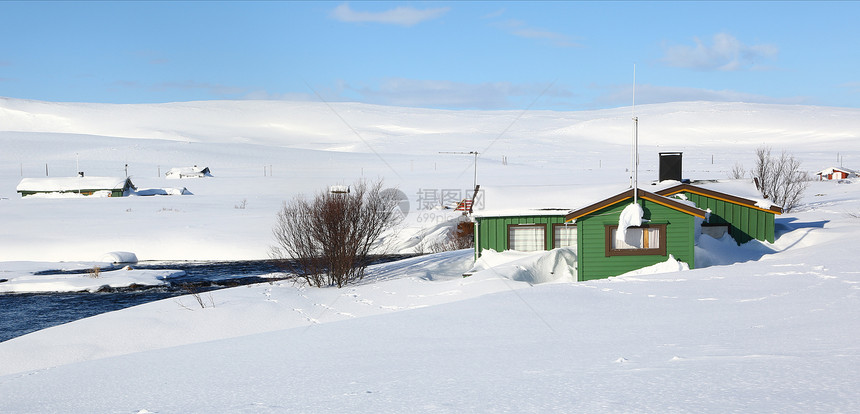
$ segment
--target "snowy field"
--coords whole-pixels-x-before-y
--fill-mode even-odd
[[[127,413],[228,412],[859,412],[860,274],[854,254],[860,238],[860,181],[812,182],[799,208],[777,218],[777,242],[736,244],[700,236],[694,271],[672,262],[626,276],[574,283],[568,270],[574,252],[565,249],[533,254],[489,254],[475,264],[470,250],[442,253],[374,266],[363,283],[341,289],[312,289],[281,281],[203,293],[204,309],[190,296],[159,301],[58,326],[0,343],[0,412],[123,412]],[[0,278],[20,284],[19,292],[37,284],[33,272],[50,268],[92,268],[110,252],[133,252],[139,260],[242,260],[267,258],[275,215],[284,200],[331,186],[380,177],[409,196],[409,213],[399,231],[387,234],[385,251],[407,253],[422,250],[459,215],[439,208],[441,194],[463,193],[473,185],[472,156],[438,153],[478,151],[477,180],[485,190],[482,209],[578,208],[629,186],[631,108],[582,112],[520,111],[444,111],[347,104],[248,101],[131,105],[71,104],[0,99]],[[697,102],[638,106],[642,188],[656,178],[658,151],[683,151],[684,178],[723,181],[737,161],[752,169],[754,150],[763,144],[792,153],[812,172],[833,166],[860,167],[860,109]],[[20,198],[14,188],[25,177],[70,176],[81,170],[89,176],[125,176],[125,167],[138,189],[185,188],[194,195],[48,198]],[[208,165],[212,178],[176,180],[162,178],[168,168]],[[173,276],[168,272],[134,276],[154,283]],[[752,184],[739,181],[722,183],[742,192]]]

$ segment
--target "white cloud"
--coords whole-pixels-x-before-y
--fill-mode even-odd
[[[303,93],[299,92],[293,93],[274,93],[263,90],[256,90],[245,93],[242,99],[249,100],[271,100],[294,101],[307,101],[314,100],[315,96],[309,93]]]
[[[363,22],[391,24],[409,27],[427,20],[435,19],[448,12],[451,8],[438,8],[421,10],[410,7],[400,7],[380,12],[366,12],[353,10],[348,3],[343,3],[335,8],[330,15],[335,19],[344,22]]]
[[[677,45],[666,48],[663,60],[671,66],[703,70],[735,71],[749,69],[762,69],[761,61],[776,58],[779,49],[775,46],[766,44],[754,45],[745,45],[732,35],[725,33],[719,33],[713,36],[712,44],[706,45],[698,38],[694,38],[695,46]]]
[[[522,38],[543,40],[547,41],[556,46],[563,47],[581,47],[579,43],[573,41],[569,36],[559,33],[527,26],[524,22],[517,20],[508,20],[496,24],[497,27],[501,28],[511,34]]]
[[[682,87],[646,85],[636,85],[636,104],[651,104],[673,102],[697,101],[732,102],[787,104],[801,104],[808,103],[809,99],[804,97],[777,98],[769,96],[752,94],[743,92],[728,90],[716,90]],[[594,100],[593,106],[600,107],[628,106],[632,104],[632,85],[610,87],[610,92]]]
[[[852,93],[860,93],[860,82],[847,82],[849,83],[844,83],[840,85],[839,86],[848,90]]]
[[[194,81],[188,80],[190,81],[178,82],[165,82],[155,85],[154,90],[168,90],[172,89],[187,90],[202,90],[210,94],[221,97],[230,96],[244,93],[246,91],[241,88],[233,86]]]
[[[399,78],[387,78],[377,88],[367,87],[355,88],[347,86],[347,88],[360,94],[366,102],[379,104],[400,106],[469,109],[509,109],[523,107],[522,101],[543,98],[571,97],[572,93],[561,88],[547,88],[547,84],[515,84],[508,82],[491,82],[476,84],[439,80],[419,80]]]
[[[480,18],[484,19],[494,19],[500,17],[506,12],[506,8],[501,8],[503,9],[500,9],[485,15]]]

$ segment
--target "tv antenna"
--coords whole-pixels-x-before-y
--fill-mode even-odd
[[[444,151],[438,153],[443,154],[449,154],[470,155],[474,155],[474,162],[473,160],[474,165],[473,184],[474,189],[477,185],[477,157],[479,152],[475,151],[463,152],[452,152]]]

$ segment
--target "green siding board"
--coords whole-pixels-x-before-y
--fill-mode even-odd
[[[756,233],[757,235],[758,227],[757,211],[753,210],[750,210],[748,225],[747,231],[745,232],[748,236],[753,237]]]
[[[770,218],[766,217],[767,221],[766,222],[766,229],[764,237],[768,242],[773,243],[775,242],[775,221],[772,214]]]
[[[706,210],[710,209],[709,224],[728,225],[730,233],[737,243],[742,244],[754,239],[771,242],[775,240],[774,232],[770,229],[774,227],[774,214],[753,208],[688,192],[682,193],[699,208]]]
[[[514,224],[545,224],[547,228],[546,237],[546,246],[547,250],[551,249],[553,240],[552,233],[552,225],[556,223],[564,223],[564,215],[552,216],[513,216],[483,217],[477,218],[479,230],[478,229],[479,238],[477,246],[479,257],[482,250],[489,249],[500,251],[508,250],[508,226]]]
[[[655,223],[667,223],[666,231],[667,255],[617,256],[606,257],[605,248],[605,225],[618,221],[621,212],[629,203],[622,202],[598,211],[577,220],[578,232],[581,242],[578,247],[578,277],[580,281],[604,278],[618,275],[633,270],[665,261],[671,253],[677,260],[683,261],[694,267],[693,233],[694,216],[642,199],[640,203],[645,213],[643,217]]]

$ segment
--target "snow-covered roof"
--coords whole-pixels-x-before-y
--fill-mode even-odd
[[[493,217],[540,216],[556,216],[565,215],[570,212],[570,209],[564,208],[546,208],[542,209],[499,209],[475,211],[472,216],[476,218]]]
[[[830,167],[816,173],[816,175],[828,175],[832,174],[837,171],[844,172],[855,175],[860,175],[860,172],[857,171],[852,169],[840,167]]]
[[[43,178],[23,178],[17,187],[17,191],[54,192],[58,192],[84,190],[106,190],[123,189],[127,182],[131,185],[129,178],[111,177],[45,177]]]
[[[209,167],[203,167],[193,166],[191,167],[178,167],[172,168],[165,173],[165,177],[169,178],[202,177],[210,175]]]
[[[678,183],[655,192],[668,197],[678,193],[687,192],[698,194],[709,198],[722,200],[730,203],[749,207],[765,211],[776,214],[782,214],[782,208],[765,199],[757,198],[747,198],[716,190],[720,186],[705,186]]]

